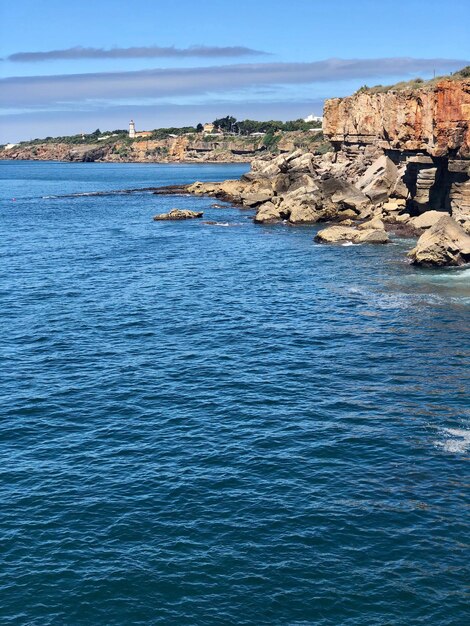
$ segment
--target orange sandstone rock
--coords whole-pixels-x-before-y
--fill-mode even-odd
[[[458,80],[447,79],[432,85],[426,85],[419,89],[399,91],[391,90],[383,93],[361,92],[349,97],[330,99],[325,102],[323,129],[325,136],[334,143],[348,143],[373,144],[383,149],[422,151],[434,157],[445,156],[470,158],[470,79]]]

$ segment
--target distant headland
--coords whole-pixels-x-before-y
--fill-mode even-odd
[[[71,136],[49,137],[0,146],[0,158],[19,160],[54,160],[80,162],[246,162],[264,152],[276,154],[297,149],[327,151],[330,146],[324,140],[322,132],[322,117],[310,115],[306,118],[286,122],[273,120],[265,121],[241,120],[228,116],[195,126],[160,128],[152,130],[137,130],[135,120],[130,120],[128,130],[121,129],[103,132],[99,129],[87,134],[81,133]]]

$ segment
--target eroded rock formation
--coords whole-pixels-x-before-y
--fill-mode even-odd
[[[347,144],[367,146],[371,144],[380,148],[384,151],[391,150],[422,152],[434,157],[451,157],[470,158],[470,153],[470,79],[461,80],[444,80],[433,85],[424,84],[423,88],[398,91],[392,89],[382,93],[364,91],[345,98],[328,99],[325,104],[323,130],[332,143],[339,145]]]
[[[416,245],[408,255],[415,264],[432,267],[445,266],[458,266],[470,262],[470,237],[456,221],[450,215],[443,215],[439,220],[420,237]]]
[[[366,90],[346,98],[329,100],[325,103],[324,120],[324,132],[335,148],[335,160],[341,163],[346,158],[364,161],[373,153],[379,151],[395,165],[399,174],[395,189],[391,190],[391,197],[406,198],[408,211],[415,216],[429,210],[441,211],[452,215],[470,233],[470,79],[461,79],[447,79],[440,82],[425,84],[420,89],[389,90],[382,93]],[[386,192],[389,181],[384,179],[380,183],[373,181],[371,189],[360,184],[361,189],[368,195]]]
[[[339,222],[318,232],[316,238],[318,242],[388,243],[389,232],[410,237],[421,237],[412,256],[413,262],[424,265],[459,264],[468,261],[466,230],[470,233],[470,79],[456,79],[427,84],[418,89],[380,93],[359,93],[348,98],[330,100],[325,104],[324,132],[333,145],[333,151],[323,155],[297,150],[274,157],[266,155],[253,161],[251,171],[239,180],[219,183],[195,183],[187,189],[190,193],[210,195],[257,211],[253,221],[260,224],[282,222],[293,224],[312,224],[318,222]],[[433,252],[424,252],[432,244]],[[434,255],[437,261],[429,260]]]

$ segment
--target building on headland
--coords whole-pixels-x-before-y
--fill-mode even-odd
[[[304,122],[308,123],[311,122],[318,122],[322,123],[323,121],[323,117],[321,116],[316,116],[312,114],[304,118]]]
[[[203,126],[203,130],[204,134],[210,134],[214,132],[215,128],[214,124],[212,123],[205,123]]]
[[[129,124],[129,137],[131,138],[148,137],[152,135],[152,131],[136,131],[135,128],[135,123],[132,119]]]

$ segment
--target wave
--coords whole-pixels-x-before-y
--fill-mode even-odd
[[[467,452],[470,448],[470,430],[461,428],[444,428],[440,430],[445,440],[435,442],[436,446],[447,452],[461,454]]]
[[[152,193],[160,189],[156,187],[148,187],[144,188],[135,188],[131,189],[111,190],[102,191],[82,192],[68,194],[54,195],[41,196],[42,199],[53,199],[83,197],[89,197],[117,195],[122,195],[138,193]]]

